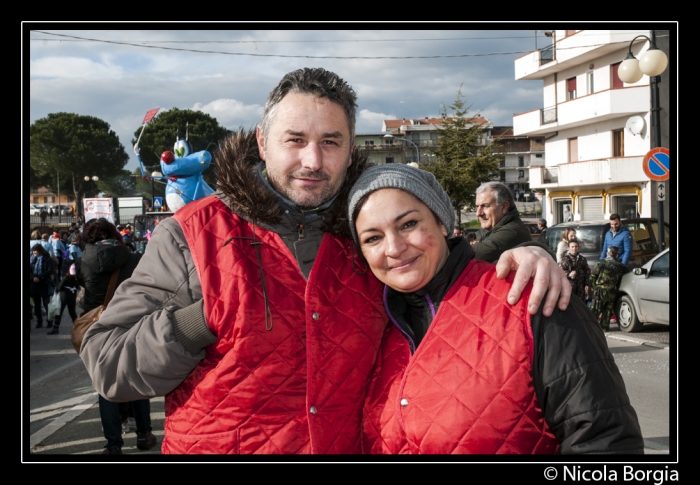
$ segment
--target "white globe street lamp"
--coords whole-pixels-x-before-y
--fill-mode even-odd
[[[618,69],[618,76],[624,83],[634,83],[640,80],[644,74],[650,76],[651,94],[651,148],[661,147],[660,113],[659,86],[660,74],[664,72],[668,65],[668,58],[664,52],[657,48],[656,43],[655,31],[651,30],[651,39],[643,35],[636,36],[630,43],[626,59],[620,65]],[[660,251],[665,249],[664,226],[663,201],[657,201],[657,215],[658,227],[662,229],[658,230],[658,245]],[[632,53],[632,43],[639,38],[645,38],[650,44],[649,49],[637,60]]]
[[[91,176],[93,177],[87,176],[85,176],[84,179],[87,183],[88,182],[91,180],[93,181],[94,187],[95,192],[96,190],[96,183],[99,179],[99,177],[95,175]]]
[[[644,74],[652,77],[660,75],[666,68],[668,64],[668,59],[665,53],[656,47],[655,39],[650,39],[644,35],[638,35],[630,43],[627,57],[620,65],[618,71],[618,75],[623,82],[630,83],[634,83],[640,80]],[[639,61],[632,53],[632,43],[639,38],[645,38],[650,43],[650,47],[645,53],[641,55]],[[653,33],[651,37],[655,37]]]

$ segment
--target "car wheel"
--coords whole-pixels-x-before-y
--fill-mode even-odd
[[[616,314],[617,322],[622,332],[637,332],[641,330],[643,326],[643,323],[639,321],[638,317],[637,317],[635,308],[630,298],[626,295],[621,297],[617,305]]]

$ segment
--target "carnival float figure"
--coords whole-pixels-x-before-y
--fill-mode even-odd
[[[167,206],[173,213],[190,202],[213,194],[214,190],[207,184],[202,175],[203,171],[210,166],[212,158],[211,153],[205,149],[191,154],[191,146],[188,140],[188,126],[186,132],[185,140],[179,139],[179,128],[176,136],[176,140],[173,151],[166,151],[161,154],[160,161],[162,176],[147,175],[140,155],[139,142],[145,128],[144,126],[134,147],[134,151],[137,157],[143,176],[147,178],[166,183],[165,200]],[[148,112],[144,120],[144,125],[154,117],[158,108]]]

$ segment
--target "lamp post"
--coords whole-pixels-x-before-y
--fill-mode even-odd
[[[418,163],[420,164],[420,153],[416,144],[410,140],[403,138],[398,138],[403,141],[410,143],[415,147],[417,156]],[[397,137],[395,137],[391,134],[386,134],[385,133],[384,138],[389,139],[394,139]]]
[[[668,59],[665,53],[656,47],[655,31],[651,30],[651,39],[644,35],[636,36],[630,43],[627,56],[618,69],[618,76],[623,82],[634,83],[640,80],[644,74],[650,76],[651,94],[651,148],[661,147],[660,112],[659,90],[660,74],[666,70],[668,63]],[[658,244],[660,252],[665,248],[665,230],[663,208],[663,201],[657,201],[658,223]],[[649,49],[637,59],[632,53],[632,45],[637,38],[645,38],[650,44]]]
[[[93,177],[87,176],[85,176],[84,179],[87,183],[88,182],[91,180],[93,181],[94,189],[95,193],[97,191],[96,187],[96,183],[99,179],[99,177],[95,175],[91,176]]]

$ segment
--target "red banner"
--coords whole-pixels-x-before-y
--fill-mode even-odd
[[[142,125],[147,123],[152,120],[152,119],[156,114],[159,110],[161,108],[156,108],[149,110],[146,114],[144,120],[142,121]]]

